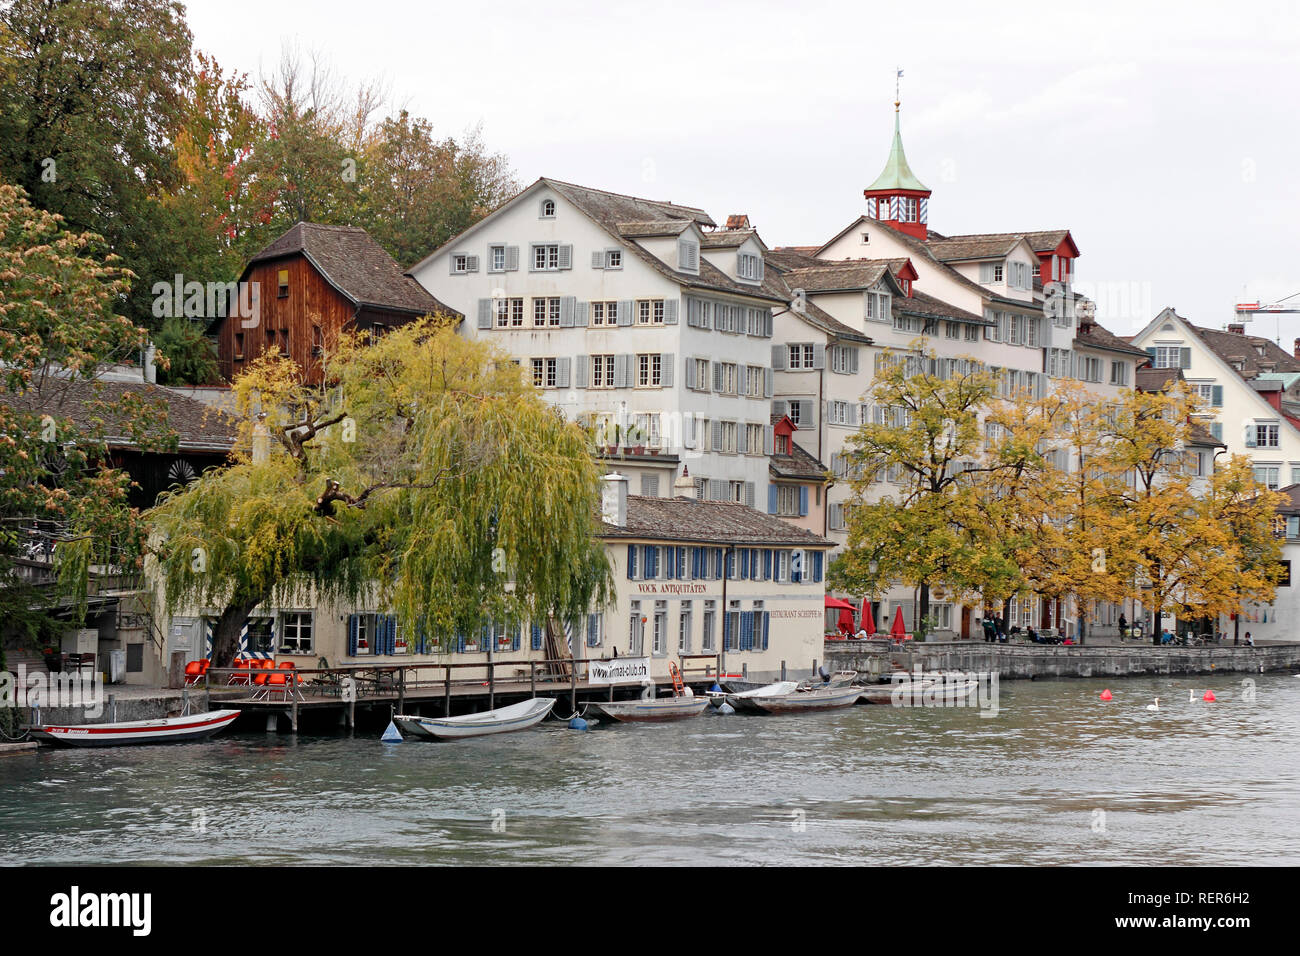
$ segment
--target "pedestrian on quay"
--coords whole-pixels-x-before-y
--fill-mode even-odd
[[[1127,633],[1128,624],[1125,615],[1121,612],[1118,619],[1119,632],[1122,641],[1128,636]]]
[[[1253,638],[1251,632],[1247,631],[1245,637],[1247,646],[1254,647],[1256,646]]]

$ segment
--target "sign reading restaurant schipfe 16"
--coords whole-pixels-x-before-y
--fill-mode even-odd
[[[593,661],[589,663],[589,684],[599,684],[637,683],[650,679],[650,658],[641,658],[619,658],[607,661]]]

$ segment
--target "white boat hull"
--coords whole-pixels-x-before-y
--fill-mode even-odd
[[[428,740],[447,740],[489,735],[524,730],[536,725],[549,714],[555,703],[555,698],[534,698],[527,701],[490,711],[454,717],[435,718],[395,714],[393,721],[405,736]]]
[[[47,744],[78,747],[96,747],[189,742],[208,738],[225,729],[237,719],[240,712],[236,710],[220,710],[192,716],[117,723],[77,725],[46,725],[31,729],[31,736]]]
[[[861,687],[839,687],[835,688],[798,691],[783,695],[747,698],[745,702],[763,712],[771,714],[794,713],[852,706],[861,694]]]
[[[674,720],[698,716],[707,708],[710,702],[707,697],[666,697],[657,699],[610,702],[590,702],[587,706],[588,710],[614,721],[627,722],[644,722]]]

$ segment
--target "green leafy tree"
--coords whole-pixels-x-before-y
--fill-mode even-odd
[[[73,619],[84,612],[88,573],[92,566],[129,570],[141,561],[143,525],[127,503],[128,476],[112,467],[103,439],[110,429],[146,448],[170,449],[175,437],[165,425],[165,408],[137,397],[111,398],[98,394],[93,379],[100,365],[123,360],[144,346],[146,332],[112,311],[128,282],[128,273],[105,251],[101,237],[64,230],[60,217],[33,208],[18,187],[0,184],[0,665],[2,671],[4,638],[30,644],[49,641],[67,626],[67,614],[56,607],[56,598],[69,599]],[[52,589],[16,573],[20,562],[30,562],[37,570],[57,568],[57,586]]]
[[[33,205],[62,215],[72,231],[100,233],[139,281],[123,292],[117,309],[143,326],[151,323],[152,282],[169,277],[174,265],[170,240],[175,224],[159,201],[179,183],[173,140],[180,116],[182,93],[190,68],[190,36],[180,4],[166,0],[77,0],[73,2],[14,0],[0,7],[0,178],[24,187]]]
[[[583,432],[542,401],[513,365],[487,346],[462,339],[443,319],[429,318],[392,331],[372,344],[348,335],[323,358],[329,390],[304,387],[297,367],[275,354],[263,358],[235,382],[234,393],[243,420],[235,465],[207,473],[153,509],[158,564],[168,607],[203,606],[221,610],[214,628],[214,657],[221,663],[232,658],[241,621],[260,603],[310,589],[321,599],[352,602],[374,593],[413,630],[443,641],[474,630],[483,620],[567,618],[607,601],[611,584],[607,558],[596,539],[600,476]]]
[[[160,384],[173,385],[211,385],[220,381],[216,350],[214,344],[203,334],[202,326],[186,318],[172,318],[165,320],[161,328],[152,339],[162,360],[158,378]]]

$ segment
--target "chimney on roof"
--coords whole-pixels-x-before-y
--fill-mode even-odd
[[[602,503],[602,520],[609,524],[619,527],[625,527],[627,523],[628,499],[628,477],[615,473],[603,476]]]
[[[1245,327],[1243,323],[1229,323],[1226,330],[1230,333],[1244,335],[1245,331]]]
[[[157,380],[156,355],[157,350],[151,340],[146,345],[143,351],[142,361],[143,369],[143,380],[148,383],[155,384]]]
[[[747,215],[743,214],[735,214],[727,216],[726,229],[730,230],[749,229],[750,223]]]
[[[694,482],[689,475],[688,469],[685,465],[681,474],[674,483],[673,489],[675,497],[680,497],[695,498],[695,487]]]

